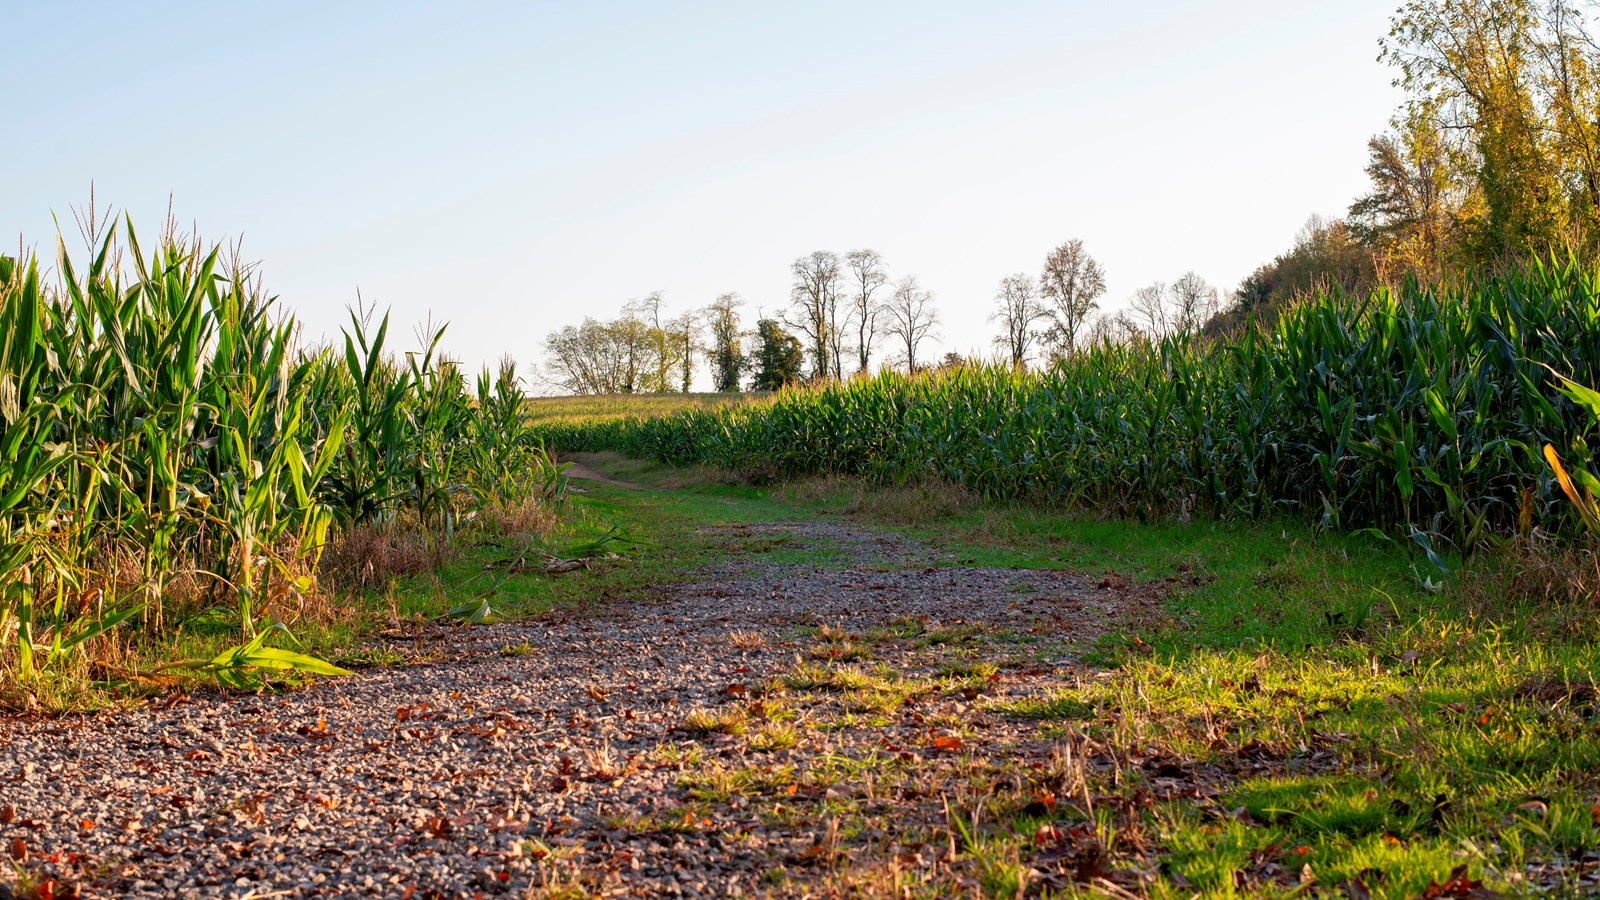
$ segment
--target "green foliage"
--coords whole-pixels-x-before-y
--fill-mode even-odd
[[[1230,308],[1207,324],[1208,332],[1214,334],[1236,331],[1252,318],[1259,324],[1272,324],[1290,304],[1305,297],[1332,291],[1356,294],[1369,290],[1377,281],[1372,255],[1360,239],[1362,235],[1345,222],[1324,220],[1314,216],[1301,229],[1292,248],[1268,264],[1259,267],[1243,281],[1235,292]]]
[[[1475,270],[1565,247],[1595,247],[1600,197],[1600,50],[1587,30],[1588,12],[1568,0],[1406,0],[1395,13],[1380,57],[1398,69],[1396,84],[1407,92],[1407,102],[1394,121],[1396,135],[1373,140],[1368,171],[1375,189],[1352,209],[1386,265],[1404,271],[1434,274],[1444,262]]]
[[[1494,532],[1511,532],[1522,522],[1565,531],[1575,524],[1540,451],[1549,442],[1566,458],[1593,463],[1597,422],[1550,383],[1549,364],[1585,383],[1600,383],[1600,274],[1574,265],[1543,265],[1458,290],[1409,283],[1401,291],[1376,290],[1359,302],[1331,295],[1292,311],[1272,336],[1252,332],[1214,344],[1171,339],[1158,345],[1100,346],[1041,372],[975,366],[913,377],[889,372],[872,379],[787,390],[765,402],[641,419],[542,424],[550,445],[562,451],[614,450],[668,462],[796,474],[842,473],[895,482],[937,477],[989,498],[1090,505],[1145,516],[1198,507],[1222,515],[1259,516],[1289,508],[1330,528],[1375,528],[1467,548]]]
[[[231,605],[243,643],[228,659],[175,667],[234,683],[221,672],[275,666],[328,675],[327,667],[263,645],[256,626],[316,590],[317,561],[334,530],[365,522],[382,526],[408,506],[446,540],[455,521],[485,504],[559,499],[566,481],[529,426],[514,368],[481,377],[473,398],[456,368],[436,357],[442,329],[432,332],[424,351],[402,364],[386,351],[387,317],[374,329],[354,315],[340,356],[299,344],[297,326],[247,269],[172,237],[153,254],[144,254],[130,224],[99,235],[85,267],[60,248],[57,284],[43,282],[36,259],[0,260],[0,642],[0,671],[26,681],[136,616],[148,634],[165,634],[177,613]]]
[[[1544,455],[1562,491],[1577,510],[1584,525],[1592,533],[1600,535],[1600,502],[1596,498],[1600,493],[1600,478],[1585,468],[1580,467],[1569,473],[1563,465],[1559,454],[1551,444],[1545,444]],[[1586,409],[1596,422],[1600,424],[1600,392],[1587,388],[1562,376],[1558,389],[1575,403]]]
[[[799,383],[804,362],[804,352],[799,339],[784,330],[776,320],[764,319],[759,322],[757,331],[758,347],[755,363],[756,369],[751,388],[757,391],[772,391]]]
[[[246,643],[226,650],[209,659],[193,659],[181,660],[161,667],[162,671],[183,671],[215,681],[218,685],[241,690],[256,690],[264,685],[262,670],[336,677],[351,674],[346,670],[317,658],[284,649],[266,646],[266,637],[275,632],[288,636],[288,630],[280,623],[262,630]]]
[[[735,392],[739,390],[740,378],[749,364],[743,350],[743,335],[741,331],[737,310],[740,303],[736,294],[724,294],[711,304],[707,311],[709,330],[713,341],[707,355],[712,370],[714,389],[719,392]]]

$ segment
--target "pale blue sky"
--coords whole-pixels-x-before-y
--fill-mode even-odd
[[[316,334],[333,334],[355,292],[392,309],[402,335],[431,312],[452,322],[447,348],[473,366],[506,354],[535,363],[547,332],[587,314],[609,318],[625,300],[660,288],[677,310],[732,290],[770,312],[787,302],[789,261],[814,249],[878,248],[896,276],[913,272],[941,298],[943,348],[988,353],[990,295],[1002,275],[1036,269],[1050,246],[1080,236],[1108,270],[1108,306],[1122,305],[1136,287],[1194,269],[1224,289],[1285,248],[1309,213],[1339,214],[1363,187],[1364,141],[1384,126],[1399,99],[1375,53],[1395,0],[1178,2],[499,3],[11,3],[0,70],[0,232],[51,252],[55,212],[67,228],[89,185],[148,232],[157,230],[173,193],[178,215],[212,237],[244,234],[246,255],[263,260],[267,282]]]

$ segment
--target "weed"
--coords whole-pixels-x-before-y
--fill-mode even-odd
[[[746,714],[736,707],[725,707],[719,710],[699,709],[688,712],[677,727],[678,730],[697,736],[705,736],[713,734],[724,734],[733,735],[742,734],[747,730]]]
[[[788,723],[768,722],[759,727],[749,738],[749,749],[758,752],[767,752],[794,748],[799,745],[800,737],[798,729]]]

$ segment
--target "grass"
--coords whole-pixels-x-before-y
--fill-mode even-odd
[[[981,693],[1020,645],[1001,633],[903,619],[858,634],[826,622],[792,634],[796,658],[757,708],[731,705],[684,714],[682,742],[658,748],[656,764],[674,766],[704,802],[747,795],[762,798],[761,817],[794,826],[828,816],[844,846],[870,821],[908,845],[954,846],[951,867],[992,896],[1009,896],[1044,865],[1081,865],[1103,850],[1108,871],[1135,865],[1161,874],[1147,892],[1154,897],[1289,895],[1308,865],[1319,886],[1394,898],[1419,896],[1465,865],[1465,877],[1511,893],[1580,892],[1556,867],[1600,848],[1600,693],[1593,680],[1600,662],[1590,611],[1528,602],[1494,588],[1516,580],[1486,578],[1429,589],[1427,564],[1396,545],[1359,536],[1327,536],[1291,523],[1198,520],[1137,524],[951,499],[944,491],[870,490],[840,479],[759,488],[632,462],[626,476],[653,491],[589,483],[539,547],[497,539],[475,543],[439,570],[364,595],[364,619],[298,633],[331,658],[376,665],[399,662],[360,634],[427,618],[467,598],[485,597],[508,617],[630,596],[731,557],[759,563],[808,561],[801,546],[732,544],[725,538],[751,523],[848,516],[934,544],[948,564],[1076,571],[1135,616],[1126,630],[1101,637],[1063,688],[1018,703]],[[922,756],[857,759],[815,756],[783,786],[759,762],[769,753],[812,751],[840,729],[874,727],[917,711],[911,694],[971,690],[976,710],[1025,724],[1059,753],[1045,764],[975,754],[983,729],[967,718],[927,716]],[[505,558],[591,541],[616,527],[631,535],[622,559],[559,576],[507,568]],[[829,849],[833,878],[851,891],[938,890],[875,857]],[[949,797],[950,815],[939,832],[913,835],[875,809],[907,795]],[[926,678],[902,675],[877,662],[892,644],[935,659]],[[637,832],[686,833],[708,827],[692,807],[683,816],[619,822]],[[735,627],[726,642],[751,649],[781,638]],[[738,734],[730,760],[704,738]],[[196,626],[195,647],[227,639]]]
[[[650,393],[597,396],[561,396],[528,398],[526,407],[530,420],[535,423],[572,422],[658,416],[688,410],[703,410],[726,406],[736,406],[764,397],[762,393],[736,393]]]
[[[1150,787],[1151,776],[1128,760],[1149,753],[1180,761],[1200,796],[1155,803],[1121,824],[1112,857],[1137,859],[1129,834],[1150,847],[1167,874],[1152,895],[1228,894],[1236,883],[1254,885],[1244,893],[1274,893],[1267,871],[1312,870],[1321,884],[1361,883],[1375,896],[1408,897],[1445,882],[1457,866],[1501,889],[1518,889],[1524,871],[1600,848],[1593,808],[1600,799],[1600,718],[1591,675],[1600,665],[1592,630],[1555,630],[1549,615],[1509,597],[1480,598],[1456,584],[1439,593],[1424,587],[1425,565],[1393,545],[1358,536],[1327,536],[1291,524],[1196,521],[1139,525],[974,503],[947,504],[908,527],[905,498],[884,498],[885,516],[845,483],[757,488],[710,479],[676,489],[644,492],[596,484],[574,500],[571,535],[620,526],[640,541],[625,564],[557,577],[498,573],[472,553],[439,574],[396,585],[392,601],[403,616],[422,614],[475,590],[516,616],[634,592],[735,553],[774,563],[800,557],[792,546],[729,545],[723,534],[744,523],[847,514],[896,528],[942,548],[953,564],[1070,570],[1152,600],[1131,632],[1103,637],[1088,660],[1099,667],[1071,688],[992,711],[1035,721],[1041,735],[1100,748],[1114,765],[1086,778],[1108,805]],[[799,634],[802,655],[780,680],[784,690],[827,697],[844,716],[826,727],[873,727],[913,690],[979,688],[996,670],[987,635],[974,627],[933,628],[911,619],[859,635],[825,623]],[[727,709],[692,711],[682,725],[693,735],[738,734],[755,753],[801,746],[801,728]],[[934,685],[925,686],[863,665],[875,644],[888,640],[947,655]],[[1009,891],[1022,838],[998,845],[993,821],[974,834],[983,882]],[[646,485],[683,476],[661,466],[632,463],[625,474]],[[752,634],[735,630],[727,640],[735,646],[760,646]],[[1063,800],[1067,818],[1094,816]]]
[[[976,503],[940,503],[937,514],[906,516],[906,498],[884,498],[884,516],[849,483],[792,484],[763,491],[711,481],[665,494],[665,505],[692,517],[738,508],[753,519],[835,514],[893,527],[942,548],[953,564],[1058,569],[1085,573],[1112,596],[1146,598],[1130,631],[1103,637],[1088,658],[1096,667],[1066,689],[1013,706],[979,705],[1036,723],[1040,734],[1093,750],[1103,761],[1085,776],[1095,806],[1064,798],[1056,810],[1105,832],[1113,861],[1155,860],[1164,875],[1153,896],[1276,894],[1291,891],[1307,865],[1321,885],[1356,885],[1375,896],[1411,897],[1449,881],[1452,871],[1514,893],[1536,881],[1560,890],[1559,862],[1599,849],[1600,717],[1592,675],[1600,665],[1593,628],[1571,628],[1577,611],[1552,612],[1466,583],[1431,590],[1428,564],[1393,544],[1361,536],[1331,536],[1283,522],[1170,521],[1142,525]],[[888,711],[906,683],[829,655],[828,649],[898,641],[948,655],[938,679],[951,688],[979,684],[996,671],[986,635],[973,628],[936,629],[908,620],[856,635],[826,624],[801,635],[809,644],[781,681],[788,690],[836,697],[848,715]],[[1010,891],[1021,837],[998,845],[993,821],[974,832],[985,883]],[[1192,795],[1113,812],[1158,786],[1138,759],[1166,758]],[[646,483],[672,472],[634,463],[631,475]],[[873,719],[856,717],[846,727],[870,727]]]

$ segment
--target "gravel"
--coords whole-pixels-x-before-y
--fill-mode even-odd
[[[412,640],[434,647],[436,663],[373,669],[283,694],[183,697],[166,707],[50,720],[0,718],[0,851],[24,857],[23,869],[90,897],[521,896],[577,880],[603,893],[680,896],[799,892],[833,870],[806,863],[837,843],[880,854],[934,806],[885,807],[852,776],[826,787],[803,776],[827,760],[886,758],[898,765],[947,763],[929,739],[943,724],[970,723],[963,753],[1001,756],[1042,752],[1034,726],[993,710],[997,703],[1050,690],[1075,675],[1070,649],[1096,637],[1117,618],[1117,593],[1070,574],[957,565],[906,539],[826,523],[783,523],[724,530],[732,537],[765,536],[826,553],[830,564],[728,565],[634,601],[522,623],[422,630]],[[980,652],[1005,664],[982,691],[944,691],[874,717],[844,718],[837,699],[793,696],[799,746],[765,753],[750,749],[748,735],[686,733],[681,728],[690,709],[762,711],[760,696],[803,655],[837,666],[808,628],[826,624],[858,634],[890,626],[925,637],[881,638],[863,663],[930,678],[950,660]],[[800,772],[791,807],[816,812],[843,796],[859,803],[869,827],[844,839],[831,833],[827,813],[784,819],[781,805],[696,799],[684,779],[752,765]],[[799,873],[792,882],[773,878],[779,868]],[[949,634],[949,646],[926,636]]]

